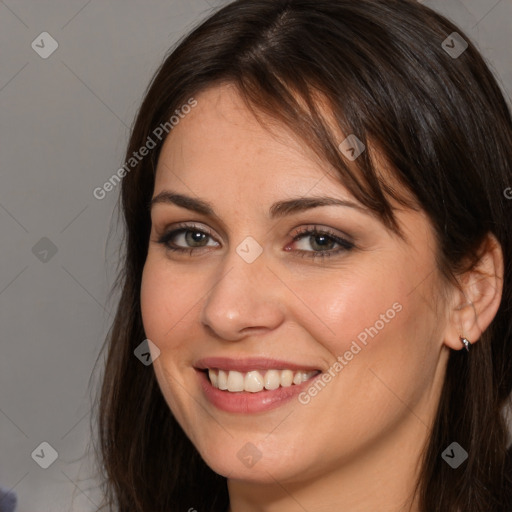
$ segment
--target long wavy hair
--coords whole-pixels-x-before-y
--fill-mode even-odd
[[[409,204],[380,174],[368,150],[357,159],[357,169],[347,167],[325,114],[325,105],[343,133],[355,133],[365,145],[372,144],[391,162],[393,177],[411,193],[434,227],[438,243],[436,259],[440,274],[457,286],[457,277],[478,263],[478,248],[491,232],[501,244],[505,260],[502,301],[493,322],[469,352],[451,350],[434,424],[421,460],[416,490],[422,512],[512,512],[512,466],[505,412],[512,390],[512,201],[505,196],[512,185],[512,122],[509,108],[495,79],[469,37],[445,18],[413,0],[236,0],[210,16],[176,44],[152,78],[135,120],[126,154],[127,162],[151,137],[154,147],[125,173],[120,197],[124,226],[121,258],[114,289],[120,292],[116,315],[100,354],[104,354],[104,372],[92,424],[98,439],[95,448],[104,489],[104,507],[121,512],[225,511],[229,503],[226,479],[209,469],[178,424],[163,397],[151,366],[144,366],[134,355],[134,349],[146,338],[141,317],[140,290],[151,225],[149,202],[153,193],[156,166],[163,141],[154,135],[180,108],[205,89],[227,83],[235,85],[247,105],[259,117],[279,121],[337,170],[340,181],[360,202],[377,213],[385,225],[399,232],[390,199]],[[468,452],[468,460],[454,471],[441,457],[442,451],[455,440]],[[459,56],[449,53],[444,40],[456,31],[469,45]]]

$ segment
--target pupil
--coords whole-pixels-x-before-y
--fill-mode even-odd
[[[313,236],[313,238],[315,240],[315,244],[320,247],[324,247],[328,246],[330,241],[329,237],[328,237],[324,235],[317,235]],[[320,240],[320,243],[318,243],[318,240]]]
[[[189,236],[192,238],[192,242],[196,243],[197,242],[201,242],[201,241],[206,235],[200,232],[189,232]]]

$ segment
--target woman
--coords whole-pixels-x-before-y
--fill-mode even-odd
[[[221,9],[180,42],[155,75],[139,111],[128,148],[122,187],[122,206],[127,233],[124,264],[119,280],[123,292],[108,342],[108,355],[99,408],[100,455],[105,472],[106,505],[121,511],[363,511],[424,512],[512,510],[510,456],[505,411],[512,389],[512,261],[511,202],[506,196],[512,181],[512,121],[499,87],[475,47],[457,27],[421,4],[407,0],[239,0]]]

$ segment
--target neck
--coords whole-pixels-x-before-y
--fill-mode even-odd
[[[418,417],[406,411],[407,419],[400,425],[389,426],[389,434],[385,440],[381,439],[368,446],[351,459],[342,462],[335,468],[323,468],[323,472],[301,480],[281,480],[273,476],[274,483],[263,484],[228,479],[230,502],[229,512],[325,512],[335,510],[346,512],[366,512],[370,511],[393,512],[419,512],[417,496],[412,496],[418,474],[421,450],[428,438],[428,428]]]

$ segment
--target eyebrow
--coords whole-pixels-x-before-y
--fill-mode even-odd
[[[269,210],[269,215],[271,219],[283,217],[318,207],[327,206],[340,206],[353,208],[367,214],[372,215],[369,209],[350,201],[324,196],[317,197],[302,197],[279,201],[272,204]],[[154,197],[149,204],[150,209],[157,204],[173,204],[186,209],[208,216],[217,216],[211,203],[200,199],[166,190],[164,190]]]

